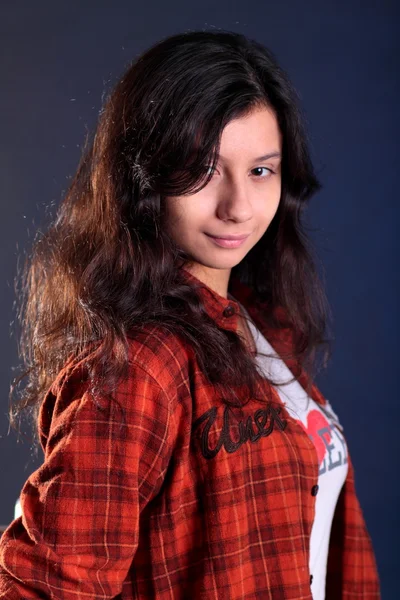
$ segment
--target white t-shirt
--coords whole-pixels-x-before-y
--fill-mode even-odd
[[[296,380],[291,383],[276,388],[288,411],[303,427],[316,447],[319,462],[318,491],[316,497],[315,516],[311,532],[310,547],[310,572],[312,576],[311,590],[314,600],[324,600],[327,562],[331,527],[338,496],[346,478],[348,469],[347,448],[340,423],[329,402],[325,405],[321,406],[309,397],[302,386]],[[252,322],[248,322],[252,334],[257,348],[257,352],[274,353],[276,358],[267,358],[257,354],[255,359],[264,373],[278,382],[284,382],[294,376],[284,362],[276,353],[273,348]],[[241,304],[245,313],[249,316],[247,312]]]

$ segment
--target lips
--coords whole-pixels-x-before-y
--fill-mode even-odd
[[[231,239],[223,238],[219,238],[206,234],[212,243],[220,247],[228,249],[238,248],[243,245],[249,236]]]
[[[216,235],[208,234],[209,233],[205,234],[216,239],[225,240],[242,240],[247,238],[250,234],[236,235]]]

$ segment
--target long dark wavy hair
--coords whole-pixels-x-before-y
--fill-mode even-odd
[[[256,302],[265,303],[265,320],[274,328],[282,326],[274,311],[279,306],[294,331],[293,355],[313,379],[317,369],[317,348],[324,346],[324,368],[331,353],[330,344],[324,337],[330,310],[301,217],[310,198],[322,187],[313,170],[298,94],[272,52],[262,44],[233,31],[188,31],[162,39],[131,63],[103,103],[92,139],[86,138],[78,168],[46,232],[38,232],[20,276],[18,321],[21,327],[19,352],[23,360],[23,373],[11,384],[9,417],[14,428],[24,408],[32,418],[35,434],[40,403],[66,361],[85,352],[92,379],[94,393],[113,389],[127,372],[129,340],[144,326],[161,326],[192,345],[205,375],[212,384],[246,385],[252,397],[258,389],[259,373],[253,359],[239,335],[219,328],[206,314],[196,290],[183,279],[179,267],[190,264],[191,258],[165,233],[165,197],[195,193],[210,181],[209,165],[216,166],[222,132],[227,123],[261,105],[274,110],[282,135],[282,184],[279,208],[265,234],[231,273],[231,280],[235,278],[252,289]],[[17,403],[10,402],[13,392],[25,376],[28,380]]]

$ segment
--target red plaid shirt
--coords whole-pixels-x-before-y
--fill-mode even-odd
[[[140,599],[175,599],[240,600],[256,598],[310,600],[309,544],[315,509],[315,485],[318,479],[317,451],[307,434],[284,408],[272,409],[252,401],[242,409],[226,409],[202,374],[194,352],[176,337],[161,328],[153,327],[131,342],[130,375],[119,385],[116,398],[126,417],[115,403],[104,401],[98,410],[88,390],[84,361],[67,363],[44,398],[40,411],[39,428],[44,455],[44,463],[27,480],[20,495],[22,515],[10,524],[0,541],[0,597],[10,600],[56,598],[61,600]],[[349,457],[349,473],[338,500],[331,531],[326,587],[326,599],[380,599],[379,582],[373,550],[355,489],[353,466]],[[191,283],[198,284],[206,310],[221,328],[237,330],[239,303],[222,297],[188,273]],[[278,352],[290,343],[290,332],[282,329],[278,336],[266,329],[260,306],[251,302],[251,290],[237,283],[231,295],[245,306],[259,329]],[[326,400],[314,384],[311,396],[322,405]],[[299,381],[304,386],[307,380],[304,371]]]

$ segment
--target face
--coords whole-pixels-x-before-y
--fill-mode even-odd
[[[281,192],[281,162],[282,142],[281,135],[275,115],[269,108],[256,108],[247,116],[231,121],[222,132],[219,159],[211,180],[201,191],[191,195],[171,197],[166,197],[167,230],[178,245],[191,255],[193,262],[189,270],[195,275],[225,295],[232,267],[238,264],[262,237],[270,224],[278,208]],[[212,237],[239,236],[247,236],[241,243],[220,242]],[[274,156],[263,157],[270,154]]]

